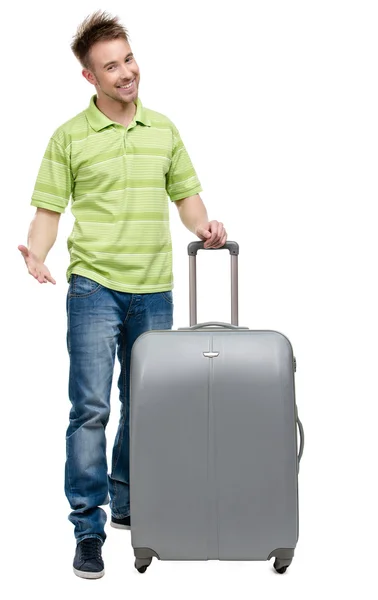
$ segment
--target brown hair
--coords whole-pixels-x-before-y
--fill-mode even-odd
[[[98,11],[87,17],[79,26],[71,44],[71,48],[74,54],[84,68],[91,68],[89,54],[92,47],[96,42],[115,39],[122,38],[128,41],[128,31],[119,22],[118,17],[112,17],[105,12]]]

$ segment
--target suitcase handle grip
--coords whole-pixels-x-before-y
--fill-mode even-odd
[[[229,241],[225,243],[222,247],[218,248],[204,248],[204,241],[194,241],[188,244],[188,256],[196,256],[199,249],[200,250],[219,250],[228,249],[230,254],[235,256],[239,255],[239,246],[237,242],[233,241]]]
[[[297,417],[297,423],[300,435],[300,445],[298,457],[298,473],[299,471],[299,464],[303,454],[305,437],[304,439],[304,429],[302,424],[298,416]]]

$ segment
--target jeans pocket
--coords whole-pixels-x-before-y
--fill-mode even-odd
[[[83,276],[76,274],[71,274],[68,297],[87,297],[92,295],[101,289],[103,286],[97,282],[93,280]]]
[[[173,305],[173,296],[172,291],[164,291],[166,292],[161,292],[161,296],[163,297],[165,301],[172,305]]]

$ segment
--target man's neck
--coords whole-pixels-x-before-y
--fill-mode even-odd
[[[133,119],[136,113],[137,108],[135,102],[127,103],[123,103],[117,102],[109,98],[105,97],[98,98],[97,96],[95,103],[98,109],[104,114],[111,120],[115,122],[119,123],[126,127],[128,126]]]

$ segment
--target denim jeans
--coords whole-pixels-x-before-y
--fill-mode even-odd
[[[68,519],[74,524],[76,541],[89,537],[98,537],[104,542],[106,538],[105,530],[106,514],[100,506],[109,503],[112,515],[120,519],[130,515],[129,484],[129,382],[131,349],[136,338],[145,331],[156,329],[168,329],[172,328],[173,314],[172,292],[168,291],[159,293],[135,294],[113,291],[88,278],[72,274],[67,295],[67,345],[70,359],[69,382],[69,397],[72,404],[66,438],[65,492],[72,510]],[[118,381],[120,403],[120,420],[113,447],[111,472],[108,476],[105,431],[110,412],[110,398],[116,351],[120,364],[120,375]]]

